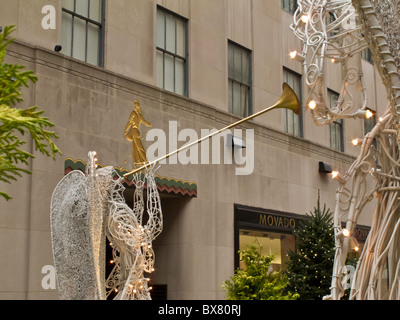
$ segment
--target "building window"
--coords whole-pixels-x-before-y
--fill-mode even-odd
[[[281,0],[281,4],[282,8],[283,9],[288,12],[292,14],[294,14],[298,7],[297,0]]]
[[[372,65],[373,63],[373,59],[371,50],[368,48],[361,51],[361,57],[365,60],[371,63]]]
[[[187,96],[187,53],[187,20],[158,6],[157,11],[156,44],[156,66],[157,86],[168,91]]]
[[[331,148],[336,150],[339,151],[344,152],[344,142],[343,123],[343,119],[337,119],[331,123],[329,129],[330,127],[330,144]],[[333,91],[329,90],[328,95],[328,101],[330,109],[333,109],[336,105],[339,99],[339,94]]]
[[[104,0],[62,0],[62,52],[67,55],[94,65],[100,66],[104,65],[103,59],[104,51]]]
[[[252,111],[251,108],[251,51],[231,42],[228,42],[228,96],[229,112],[230,112],[240,117],[246,117],[250,115]]]
[[[302,138],[302,114],[298,115],[293,112],[292,110],[288,109],[284,109],[283,112],[284,128],[285,132]],[[283,74],[283,81],[287,83],[293,90],[301,102],[301,76],[294,72],[288,69],[284,69]]]

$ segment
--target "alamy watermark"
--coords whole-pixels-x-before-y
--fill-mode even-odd
[[[178,125],[177,121],[169,121],[168,133],[161,129],[154,128],[149,130],[146,136],[146,141],[152,143],[147,149],[146,155],[149,162],[156,160],[178,149],[179,142],[185,142],[180,148],[194,144],[193,145],[159,162],[161,164],[178,164],[186,165],[190,164],[194,165],[201,164],[216,164],[237,165],[235,172],[236,175],[249,175],[253,173],[254,169],[254,129],[246,129],[245,132],[241,129],[225,130],[219,133],[217,129],[201,129],[200,135],[193,129],[187,128],[183,129],[178,132]],[[205,139],[198,143],[195,142],[210,135],[210,138]]]
[[[42,19],[41,24],[43,29],[48,30],[48,29],[52,29],[52,30],[56,29],[56,10],[54,6],[52,5],[46,5],[42,7],[41,13],[45,15]]]

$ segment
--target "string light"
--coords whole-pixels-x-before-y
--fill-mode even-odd
[[[302,15],[300,19],[303,23],[307,23],[309,20],[309,15],[303,14],[305,15]]]
[[[350,231],[348,229],[344,228],[342,231],[342,233],[344,237],[349,237],[350,235]]]
[[[296,60],[302,62],[306,61],[305,60],[305,57],[297,52],[298,51],[293,51],[289,53],[289,55],[292,60]]]
[[[374,115],[374,113],[370,110],[369,109],[367,110],[366,111],[365,115],[367,119],[369,119],[373,117]]]
[[[341,175],[339,171],[332,171],[332,179],[334,179],[343,184],[346,182],[346,179]]]
[[[308,105],[308,106],[311,110],[315,110],[317,106],[317,104],[315,100],[311,100]]]
[[[358,146],[362,144],[363,140],[363,139],[356,138],[352,140],[352,143],[354,146]]]

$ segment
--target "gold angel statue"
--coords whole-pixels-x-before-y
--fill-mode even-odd
[[[134,110],[131,112],[130,117],[125,129],[124,135],[127,140],[132,142],[132,157],[134,166],[140,166],[148,163],[146,155],[146,152],[144,148],[141,140],[139,128],[141,123],[150,128],[153,124],[144,119],[143,115],[141,114],[141,110],[139,101],[135,99],[134,104]]]

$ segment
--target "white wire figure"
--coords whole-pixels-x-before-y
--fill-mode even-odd
[[[124,188],[119,180],[116,182],[115,187],[110,198],[110,209],[108,219],[107,235],[113,248],[113,261],[115,266],[107,280],[108,296],[112,291],[119,292],[114,299],[121,300],[145,300],[150,299],[150,293],[151,287],[147,286],[150,278],[145,276],[145,273],[151,274],[154,270],[154,261],[155,257],[152,245],[153,240],[162,232],[163,224],[161,204],[154,176],[156,169],[152,166],[147,169],[145,174],[138,173],[133,176],[133,182],[135,186],[133,210],[125,204],[122,194]],[[143,214],[147,208],[147,223],[143,222]],[[144,188],[146,184],[146,206],[144,199]]]
[[[73,300],[99,300],[106,299],[112,291],[119,293],[113,299],[124,300],[151,299],[150,292],[151,288],[148,284],[149,276],[154,270],[154,261],[155,257],[152,245],[153,240],[161,233],[163,226],[161,203],[156,183],[154,177],[156,169],[154,165],[150,166],[143,174],[134,174],[133,181],[135,186],[133,210],[127,205],[123,196],[123,177],[119,177],[112,167],[97,169],[96,161],[94,152],[89,152],[89,159],[87,163],[85,174],[76,170],[71,172],[62,179],[53,192],[51,208],[52,243],[60,299]],[[105,250],[106,236],[112,245],[114,267],[107,280],[105,278]],[[143,196],[146,188],[146,197]]]
[[[294,33],[302,41],[302,53],[290,52],[291,57],[302,62],[304,70],[306,84],[310,89],[308,104],[315,123],[320,126],[328,124],[337,119],[365,117],[367,105],[367,97],[360,66],[352,64],[351,57],[368,47],[362,36],[362,31],[360,26],[356,24],[354,9],[351,4],[351,0],[330,1],[324,0],[300,0],[291,27]],[[345,75],[342,80],[342,85],[338,101],[334,106],[330,105],[325,96],[325,74],[328,63],[340,64]],[[361,90],[363,95],[361,105],[355,105],[352,92]]]
[[[400,0],[391,1],[371,0],[336,1],[332,0],[298,0],[299,7],[296,12],[292,29],[303,44],[303,51],[300,56],[293,53],[293,57],[303,62],[307,83],[310,88],[309,104],[314,121],[318,125],[328,124],[336,119],[362,116],[367,114],[367,103],[365,90],[362,84],[362,74],[349,64],[351,57],[367,47],[371,49],[374,61],[387,90],[389,103],[385,113],[371,132],[361,139],[361,152],[346,174],[340,179],[341,185],[337,191],[334,221],[336,249],[332,279],[331,295],[324,298],[338,300],[343,296],[346,287],[344,281],[347,277],[347,270],[345,264],[349,251],[356,242],[354,230],[366,204],[376,198],[376,207],[371,229],[357,265],[350,293],[350,299],[400,299],[400,193],[399,125],[400,97]],[[338,103],[331,109],[325,102],[323,91],[327,59],[342,63],[345,75]],[[362,92],[363,103],[356,107],[348,89],[348,84],[356,84]],[[370,176],[375,177],[373,187],[367,181]],[[341,223],[344,219],[346,227],[342,228]],[[374,139],[379,149],[375,149]]]

